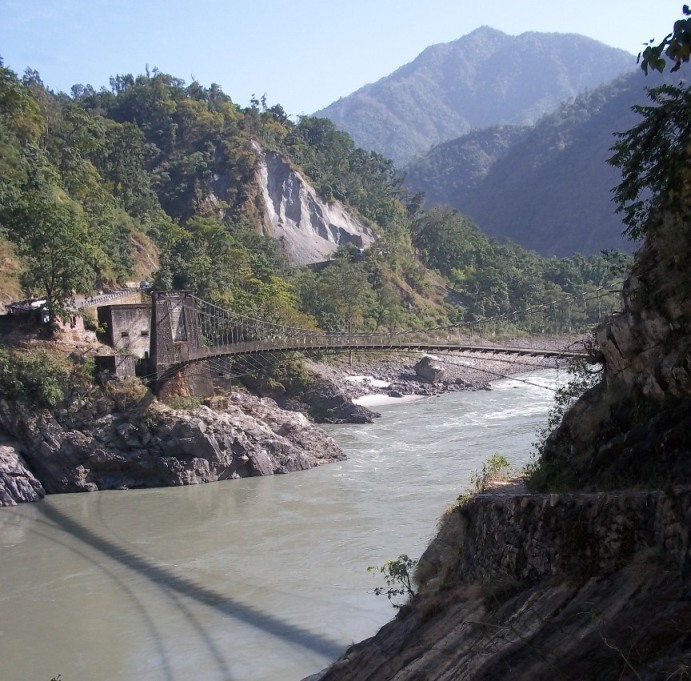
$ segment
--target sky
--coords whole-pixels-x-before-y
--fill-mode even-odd
[[[110,76],[129,73],[136,75],[155,68],[188,82],[196,80],[206,87],[216,82],[236,103],[247,107],[252,96],[265,97],[269,105],[281,104],[289,115],[311,114],[368,83],[375,82],[412,60],[429,45],[454,41],[482,26],[490,26],[513,36],[530,31],[582,34],[637,55],[648,40],[661,40],[682,15],[682,0],[522,0],[265,0],[0,0],[0,54],[6,66],[21,75],[28,66],[38,71],[45,85],[53,90],[68,92],[75,83],[107,88]]]

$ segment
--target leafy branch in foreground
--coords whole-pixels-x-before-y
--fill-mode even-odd
[[[639,123],[624,133],[617,133],[618,140],[612,148],[614,154],[608,162],[621,170],[622,182],[613,190],[618,212],[623,213],[623,220],[627,227],[625,233],[632,239],[643,238],[650,226],[651,211],[665,199],[673,210],[680,208],[688,196],[689,148],[691,144],[691,120],[688,113],[691,107],[691,88],[686,84],[665,84],[648,90],[648,95],[654,106],[635,106],[631,109],[643,118]],[[691,59],[691,9],[685,4],[682,10],[685,18],[676,21],[672,31],[657,46],[653,39],[637,58],[647,76],[649,69],[663,73],[669,61],[673,62],[669,72],[675,72]]]
[[[691,57],[691,18],[677,20],[674,24],[672,33],[668,34],[657,46],[654,39],[649,42],[646,47],[638,56],[638,62],[647,76],[649,69],[662,73],[666,67],[667,61],[662,55],[666,55],[674,64],[669,71],[675,72],[680,69],[682,62],[687,63]],[[682,9],[684,17],[691,17],[691,9],[685,4]]]
[[[406,596],[411,600],[415,598],[416,594],[412,582],[412,573],[418,562],[410,558],[405,554],[400,554],[398,559],[386,561],[385,565],[379,566],[368,566],[367,571],[371,573],[378,572],[385,575],[386,587],[377,587],[372,591],[376,595],[386,595],[391,602],[394,608],[401,608],[403,604],[393,602],[394,598],[400,596]]]

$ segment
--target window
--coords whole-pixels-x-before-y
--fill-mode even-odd
[[[121,334],[121,338],[129,338],[129,332],[127,331],[122,331]]]

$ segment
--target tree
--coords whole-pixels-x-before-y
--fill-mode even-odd
[[[56,318],[68,315],[67,308],[75,293],[87,294],[93,290],[100,254],[92,239],[82,211],[78,204],[64,197],[37,191],[28,191],[16,206],[11,209],[7,221],[11,238],[15,244],[19,255],[23,258],[24,270],[22,282],[30,291],[45,296],[51,327]]]
[[[664,201],[670,210],[678,210],[687,199],[691,190],[689,186],[688,168],[691,151],[691,86],[664,84],[647,91],[654,106],[634,106],[633,110],[642,116],[642,121],[625,133],[619,133],[610,162],[622,170],[622,181],[613,191],[618,210],[623,213],[627,236],[635,240],[644,236],[648,228],[651,211]],[[673,31],[657,45],[650,45],[638,56],[641,66],[647,75],[649,68],[663,73],[667,63],[673,63],[672,72],[678,70],[682,62],[688,62],[691,54],[691,19],[683,19],[676,22]],[[686,17],[691,16],[690,8],[685,4],[682,11]]]
[[[478,228],[467,218],[454,209],[442,208],[433,208],[420,215],[414,223],[412,232],[413,243],[427,266],[437,269],[446,276],[450,276],[453,269],[462,270],[473,265],[477,258],[480,244],[482,240]]]
[[[331,311],[339,322],[337,327],[329,330],[346,330],[349,334],[362,323],[365,309],[367,304],[370,300],[372,292],[365,273],[361,267],[344,258],[338,258],[323,271],[318,287],[320,298],[328,302]]]
[[[385,576],[387,587],[377,587],[372,591],[376,595],[386,595],[391,602],[394,608],[401,608],[402,604],[393,602],[393,599],[400,596],[407,597],[409,601],[415,599],[416,595],[413,585],[413,572],[419,561],[411,559],[405,554],[401,554],[397,559],[387,561],[383,566],[370,566],[367,568],[368,572],[373,573],[379,572]]]

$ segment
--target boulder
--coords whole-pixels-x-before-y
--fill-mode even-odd
[[[444,378],[445,373],[443,368],[434,362],[432,358],[428,356],[425,356],[413,367],[418,377],[426,382],[433,383],[440,381]]]

